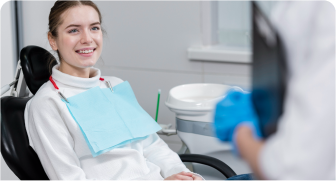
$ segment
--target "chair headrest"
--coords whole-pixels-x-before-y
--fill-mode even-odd
[[[25,80],[28,87],[32,94],[35,94],[38,90],[44,83],[48,81],[51,74],[49,71],[49,68],[52,67],[58,63],[55,61],[50,65],[48,60],[54,59],[55,60],[55,58],[51,53],[44,49],[40,47],[31,45],[32,46],[27,46],[25,47],[21,50],[20,55],[21,65]]]

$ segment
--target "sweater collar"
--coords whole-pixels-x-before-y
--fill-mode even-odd
[[[90,70],[90,75],[92,75],[92,77],[88,78],[84,78],[72,76],[64,73],[58,70],[59,69],[59,65],[60,64],[56,65],[52,68],[52,78],[57,81],[63,84],[73,87],[82,88],[86,89],[94,87],[99,86],[100,82],[99,77],[100,79],[101,74],[100,70],[96,68],[91,67]]]

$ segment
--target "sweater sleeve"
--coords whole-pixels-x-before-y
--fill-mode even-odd
[[[183,163],[177,154],[169,148],[167,144],[155,133],[151,135],[143,142],[144,152],[144,157],[154,164],[160,167],[161,171],[161,175],[162,175],[164,179],[172,175],[183,171],[190,172]]]
[[[29,134],[31,137],[32,145],[38,156],[46,173],[50,180],[85,180],[86,178],[84,171],[80,168],[80,163],[74,150],[74,142],[62,117],[62,113],[63,109],[57,106],[56,100],[54,100],[50,97],[44,96],[46,97],[34,97],[28,109],[28,118],[29,116],[28,125]]]

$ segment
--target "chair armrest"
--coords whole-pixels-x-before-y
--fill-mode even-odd
[[[180,158],[182,161],[183,162],[189,162],[198,163],[202,164],[207,165],[214,168],[220,172],[227,178],[237,175],[229,166],[220,160],[209,156],[196,154],[179,154]]]

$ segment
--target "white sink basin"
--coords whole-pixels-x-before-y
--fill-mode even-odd
[[[232,148],[230,142],[220,142],[216,137],[213,128],[214,110],[216,103],[225,97],[229,89],[235,89],[243,91],[242,89],[238,87],[220,84],[214,84],[201,83],[197,84],[188,84],[177,86],[171,89],[165,104],[170,110],[176,114],[176,128],[177,134],[192,154],[200,154],[212,156],[216,154],[223,157],[214,157],[225,162],[231,161],[239,168],[248,168],[247,164],[242,162],[230,152]],[[202,170],[202,167],[197,170]]]
[[[171,89],[169,93],[168,97],[165,103],[169,108],[177,110],[202,111],[207,111],[212,110],[216,102],[217,102],[224,97],[226,92],[231,88],[231,86],[220,84],[203,84],[188,84],[177,86]]]

